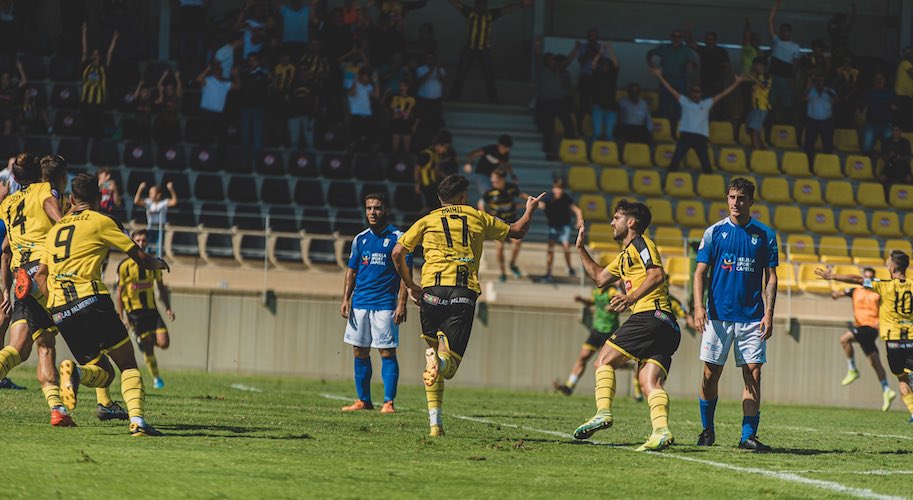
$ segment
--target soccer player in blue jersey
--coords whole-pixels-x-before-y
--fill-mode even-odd
[[[406,320],[406,309],[407,289],[395,269],[391,253],[402,232],[388,222],[386,200],[382,194],[368,194],[365,198],[365,212],[369,227],[354,238],[344,282],[344,294],[340,312],[348,321],[343,340],[354,347],[354,376],[358,399],[351,405],[343,407],[342,411],[373,410],[370,389],[372,372],[370,349],[375,348],[379,350],[382,360],[382,376],[385,395],[381,413],[395,413],[394,404],[399,373],[396,351],[398,344],[398,326]],[[407,262],[411,268],[411,255]]]
[[[742,433],[738,448],[766,453],[772,449],[758,440],[757,433],[760,416],[761,386],[761,369],[766,360],[766,341],[770,338],[777,288],[778,247],[775,232],[749,215],[756,186],[745,178],[735,178],[728,185],[727,196],[730,215],[707,229],[699,246],[694,281],[694,322],[703,328],[700,358],[705,363],[700,394],[700,410],[703,428],[696,445],[711,446],[715,441],[714,414],[718,398],[718,382],[732,345],[737,366],[741,366],[744,381]],[[706,277],[709,272],[709,292],[706,307],[703,301]]]

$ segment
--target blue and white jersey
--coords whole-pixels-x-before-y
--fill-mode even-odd
[[[744,226],[735,225],[728,217],[706,229],[697,253],[697,262],[707,264],[710,274],[710,287],[707,313],[710,320],[737,322],[753,322],[763,319],[764,307],[762,294],[765,269],[778,266],[778,251],[776,235],[772,229],[754,219]]]
[[[378,236],[368,228],[357,235],[353,241],[348,266],[356,272],[355,287],[352,298],[352,308],[368,310],[395,310],[401,280],[395,269],[392,257],[392,251],[402,232],[392,225],[388,225]],[[410,253],[407,257],[407,263],[411,268],[412,258]]]

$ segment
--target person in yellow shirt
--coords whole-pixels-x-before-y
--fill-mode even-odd
[[[766,120],[771,108],[769,97],[771,86],[770,76],[766,74],[766,61],[762,58],[757,56],[752,63],[752,68],[751,72],[747,77],[747,81],[752,85],[751,104],[751,108],[747,116],[745,126],[751,138],[754,149],[765,149],[766,147],[761,135]]]
[[[898,66],[895,78],[895,85],[894,90],[897,97],[898,109],[896,115],[897,123],[903,131],[908,132],[913,131],[913,47],[908,46],[903,49],[903,57]]]
[[[412,137],[415,132],[417,124],[415,116],[415,111],[416,99],[410,95],[410,88],[408,82],[402,81],[399,86],[399,94],[392,97],[390,101],[391,121],[390,123],[392,136],[391,153],[395,155],[401,153],[410,153],[412,150]]]
[[[441,413],[445,379],[451,379],[455,374],[468,346],[475,310],[476,301],[481,292],[478,277],[479,264],[484,240],[504,241],[507,237],[521,239],[527,234],[532,216],[544,194],[526,199],[526,211],[516,222],[509,224],[468,204],[469,181],[461,175],[456,174],[443,178],[436,192],[442,207],[433,211],[419,220],[401,236],[392,253],[396,270],[408,288],[410,297],[420,308],[422,335],[429,347],[425,352],[426,363],[423,375],[429,412],[430,436],[443,436]],[[415,282],[405,258],[420,245],[425,249],[420,285]]]
[[[598,287],[605,287],[621,280],[626,293],[613,296],[609,303],[613,311],[620,312],[631,309],[632,314],[601,348],[596,358],[596,415],[575,430],[574,439],[586,440],[598,431],[612,427],[614,419],[611,409],[615,393],[615,370],[623,367],[631,360],[638,362],[640,383],[649,405],[653,430],[651,436],[637,451],[661,451],[672,445],[675,439],[668,427],[669,396],[662,386],[671,366],[672,357],[678,348],[681,338],[681,332],[674,315],[668,288],[668,281],[654,242],[644,235],[653,217],[648,207],[641,203],[622,200],[617,203],[612,222],[613,238],[625,247],[609,265],[603,268],[591,257],[585,246],[585,226],[579,228],[576,244],[585,271]]]

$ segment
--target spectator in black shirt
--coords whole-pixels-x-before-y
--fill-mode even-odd
[[[863,104],[866,111],[865,125],[863,133],[862,149],[865,154],[869,154],[873,149],[876,140],[883,144],[892,134],[891,123],[893,119],[893,114],[897,110],[896,99],[893,89],[887,87],[885,74],[880,72],[875,74],[872,88],[863,93]]]
[[[181,141],[180,126],[180,102],[182,95],[182,83],[179,71],[173,72],[173,81],[166,81],[171,74],[171,70],[165,70],[157,84],[158,95],[155,102],[156,114],[154,125],[154,137],[159,144],[166,145],[176,144]]]
[[[689,22],[684,31],[685,42],[698,54],[700,62],[700,80],[704,97],[712,97],[721,93],[725,87],[725,79],[731,68],[729,54],[725,49],[717,45],[717,33],[710,31],[706,32],[703,46],[696,43],[694,36]],[[714,110],[723,110],[724,106],[717,106]]]
[[[841,60],[846,56],[852,53],[849,48],[849,36],[852,32],[855,24],[856,16],[856,6],[854,2],[851,6],[851,10],[849,18],[843,13],[836,13],[829,21],[827,25],[827,30],[830,37],[832,49],[831,53],[834,60]]]
[[[290,90],[287,95],[287,127],[289,131],[291,148],[296,151],[300,150],[300,140],[303,133],[308,151],[314,151],[314,118],[316,109],[318,81],[316,77],[305,63],[300,63],[298,67]]]
[[[378,20],[376,25],[371,26],[368,30],[369,43],[366,45],[369,52],[369,60],[371,65],[380,71],[384,71],[393,64],[394,55],[405,53],[405,37],[391,22],[390,18],[382,15]]]
[[[593,94],[592,118],[593,124],[593,140],[614,140],[614,130],[618,114],[618,104],[616,100],[616,93],[619,70],[619,64],[614,49],[609,41],[605,46],[601,46],[590,63],[594,71],[592,76]],[[608,51],[608,58],[602,56]]]
[[[255,157],[262,146],[264,121],[269,89],[272,78],[267,68],[261,65],[259,54],[250,54],[247,59],[246,67],[240,72],[240,90],[239,99],[241,119],[242,145],[245,149],[249,159]]]
[[[576,218],[575,227],[579,228],[583,223],[583,217],[582,212],[569,193],[565,192],[563,179],[555,179],[552,189],[540,202],[540,208],[544,208],[548,224],[547,273],[545,277],[546,282],[553,282],[552,271],[554,256],[554,245],[560,242],[563,248],[569,277],[576,274],[572,266],[570,252],[570,245],[572,233],[571,220],[572,213]]]
[[[583,117],[589,109],[591,111],[594,101],[594,94],[598,91],[594,77],[596,66],[595,62],[603,53],[603,46],[599,43],[597,30],[591,28],[587,33],[586,41],[580,45],[578,52],[578,63],[579,67],[578,84],[578,96],[579,106],[577,116],[577,123],[582,123]]]
[[[478,158],[475,168],[475,173],[478,195],[481,196],[488,190],[491,173],[498,168],[502,168],[511,176],[512,180],[516,181],[517,177],[514,173],[510,161],[510,152],[513,145],[513,141],[511,135],[504,134],[499,137],[497,144],[491,144],[475,150],[471,151],[464,166],[464,172],[468,174],[472,173],[472,162]]]
[[[551,53],[542,54],[542,42],[541,38],[535,41],[534,47],[535,59],[540,66],[537,71],[537,96],[536,111],[539,129],[543,135],[543,150],[549,159],[554,158],[555,139],[554,134],[554,124],[556,117],[560,120],[565,131],[566,137],[576,137],[576,133],[571,116],[572,110],[568,103],[568,90],[562,78],[562,74],[570,63],[574,60],[580,45],[579,41],[563,62],[559,62],[557,56]]]
[[[902,129],[896,125],[892,129],[892,137],[884,143],[882,150],[882,156],[884,160],[884,167],[879,177],[884,187],[886,198],[889,197],[890,189],[893,184],[913,184],[913,173],[910,168],[911,152],[911,144],[902,134]]]
[[[478,202],[479,211],[484,211],[510,224],[516,221],[519,217],[517,209],[517,198],[525,199],[530,196],[522,192],[516,183],[506,181],[507,173],[503,168],[497,168],[490,175],[490,187]],[[511,239],[512,249],[509,268],[516,278],[520,278],[522,274],[517,265],[517,261],[522,242],[520,239]],[[500,281],[505,283],[507,278],[504,255],[504,242],[499,240],[497,244],[497,259],[500,271]]]

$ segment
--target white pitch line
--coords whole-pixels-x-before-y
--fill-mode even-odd
[[[769,425],[764,425],[764,428],[787,430],[788,431],[811,432],[827,432],[830,434],[839,434],[851,436],[857,436],[872,437],[896,440],[896,439],[907,440],[913,440],[913,436],[882,434],[854,431],[823,431],[820,429],[783,425],[771,424]],[[715,423],[716,426],[737,426],[741,427],[741,424]],[[689,421],[684,421],[685,423],[693,425],[700,425],[695,422]]]
[[[790,472],[774,471],[753,467],[745,467],[719,462],[689,457],[682,455],[666,452],[667,453],[652,453],[653,456],[679,460],[747,474],[761,475],[789,482],[801,484],[821,489],[863,498],[886,500],[901,500],[905,497],[901,497],[879,494],[870,489],[849,487],[835,482],[807,478]],[[501,426],[569,439],[573,439],[572,435],[564,432],[534,428],[520,425],[498,422],[484,418],[472,417],[454,414],[449,414],[453,418],[483,424]],[[589,440],[593,444],[635,452],[634,448],[619,446],[611,443]],[[348,401],[352,398],[330,394],[322,393],[321,396],[328,399]]]
[[[792,470],[790,471],[780,471],[780,472],[796,474],[833,474],[856,475],[892,476],[895,475],[913,475],[913,471],[907,470],[881,470],[859,471],[837,471],[815,470]]]

